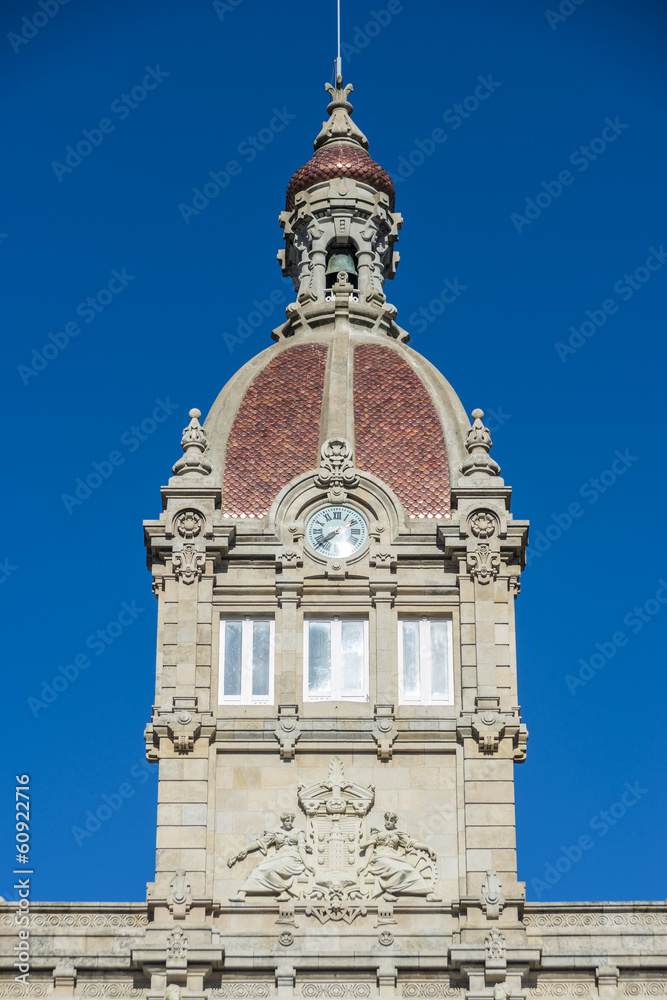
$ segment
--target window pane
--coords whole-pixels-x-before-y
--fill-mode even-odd
[[[224,683],[223,692],[225,696],[234,697],[241,697],[241,669],[242,623],[227,621],[224,627]]]
[[[270,622],[265,622],[253,622],[252,627],[253,647],[252,678],[252,697],[269,697],[270,639]]]
[[[331,624],[327,622],[310,621],[308,625],[308,690],[311,695],[330,696],[331,690]]]
[[[436,698],[447,698],[449,694],[448,687],[448,623],[444,621],[431,621],[430,626],[431,666],[431,697]]]
[[[403,621],[402,626],[403,664],[403,693],[405,698],[421,699],[420,653],[419,642],[419,623],[415,621]]]
[[[363,694],[364,686],[364,623],[360,621],[341,621],[341,695]]]

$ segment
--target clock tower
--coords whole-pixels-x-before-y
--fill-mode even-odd
[[[366,138],[351,118],[350,89],[338,77],[312,157],[289,181],[279,262],[296,287],[283,324],[270,332],[275,343],[246,364],[223,388],[203,424],[194,407],[156,519],[144,522],[149,564],[158,606],[156,703],[145,733],[148,758],[159,767],[156,871],[145,901],[117,903],[0,902],[0,997],[151,1000],[449,998],[453,1000],[619,1000],[636,997],[667,997],[667,909],[664,902],[526,902],[516,867],[513,773],[525,755],[527,736],[517,704],[514,610],[527,542],[528,523],[515,520],[481,409],[468,416],[446,379],[411,347],[385,292],[399,259],[395,247],[401,224],[389,175],[370,157]],[[573,865],[584,848],[573,844],[555,864]]]
[[[420,985],[452,990],[401,995],[505,997],[518,992],[540,950],[528,946],[521,918],[525,891],[516,873],[513,767],[524,759],[527,736],[517,705],[514,612],[529,526],[510,514],[510,489],[501,478],[481,409],[468,418],[452,386],[411,347],[385,292],[399,261],[396,244],[402,223],[391,178],[369,155],[367,139],[351,117],[350,91],[339,76],[311,159],[291,177],[280,222],[285,238],[278,262],[296,289],[284,323],[270,333],[275,343],[246,364],[222,389],[203,425],[193,408],[158,518],[144,523],[149,563],[159,604],[156,704],[146,734],[149,759],[160,766],[156,876],[149,888],[149,928],[132,960],[150,976],[154,994],[185,989],[192,998],[213,982],[223,996],[394,996],[405,976]]]

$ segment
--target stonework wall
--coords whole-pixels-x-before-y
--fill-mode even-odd
[[[472,997],[469,976],[486,974],[493,981],[504,961],[507,977],[513,981],[512,998],[585,998],[613,1000],[629,997],[667,997],[667,907],[662,903],[564,904],[526,904],[518,921],[496,923],[504,939],[496,965],[484,955],[488,927],[479,932],[474,920],[444,912],[431,925],[440,950],[430,958],[416,936],[406,942],[402,934],[411,920],[410,914],[398,915],[396,924],[376,926],[378,920],[363,916],[350,937],[348,927],[313,924],[276,926],[263,954],[251,954],[244,922],[208,915],[208,952],[199,945],[203,927],[190,914],[182,924],[195,964],[198,960],[197,983],[175,975],[183,995],[211,998],[296,997],[351,998]],[[32,944],[31,970],[26,984],[14,981],[12,950],[16,940],[15,904],[1,903],[0,908],[0,997],[146,998],[152,1000],[162,995],[151,980],[151,938],[168,938],[167,926],[157,927],[146,904],[33,904],[30,925]],[[391,943],[380,944],[388,930],[392,936]],[[352,949],[364,946],[364,959]],[[520,944],[512,949],[511,938]],[[175,971],[178,959],[170,960]]]

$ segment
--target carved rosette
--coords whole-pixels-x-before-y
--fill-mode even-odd
[[[205,569],[206,563],[206,548],[203,529],[205,524],[205,518],[199,511],[188,509],[180,512],[174,519],[175,535],[172,557],[172,567],[175,576],[187,584],[192,584],[195,580],[200,578]]]

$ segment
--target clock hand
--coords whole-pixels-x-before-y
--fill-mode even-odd
[[[332,538],[335,534],[339,533],[342,529],[350,525],[353,521],[349,521],[335,528],[327,534],[320,536],[322,542],[325,542]]]

